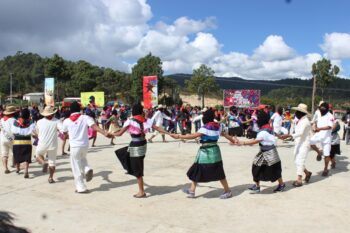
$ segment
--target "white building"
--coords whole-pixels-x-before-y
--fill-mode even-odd
[[[28,93],[23,96],[23,100],[27,100],[30,103],[39,104],[44,101],[44,93]]]

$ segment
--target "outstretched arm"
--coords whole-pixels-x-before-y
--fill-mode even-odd
[[[224,137],[233,144],[238,144],[239,142],[239,140],[235,137],[237,136],[233,137],[232,137],[226,133],[222,132],[221,135],[222,136]]]
[[[166,131],[162,128],[155,125],[153,125],[152,128],[160,132],[161,133],[165,134],[169,134],[170,133]]]
[[[195,139],[202,136],[202,134],[200,133],[194,133],[192,134],[181,135],[179,134],[171,134],[171,138],[172,137],[175,139]]]
[[[107,137],[112,137],[110,136],[112,135],[107,132],[101,129],[97,124],[93,124],[91,127],[92,129]]]
[[[129,127],[125,127],[123,128],[117,132],[113,133],[112,134],[112,135],[117,137],[121,136],[125,133],[128,128]]]
[[[237,144],[240,145],[252,145],[257,144],[261,142],[261,140],[257,140],[256,139],[252,140],[246,141],[241,141]]]

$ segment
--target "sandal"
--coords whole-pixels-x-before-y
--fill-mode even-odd
[[[7,168],[4,172],[5,174],[9,174],[10,172]]]
[[[305,179],[304,179],[306,183],[309,183],[312,173],[313,172],[309,172],[309,174],[305,176]]]
[[[136,194],[132,196],[135,198],[146,198],[147,196],[145,192],[143,195],[140,195]]]
[[[302,182],[295,181],[291,184],[295,187],[301,187],[303,185]]]
[[[57,182],[52,178],[49,178],[48,181],[48,183],[52,184]]]
[[[29,178],[29,174],[27,173],[25,173],[24,178],[27,179]]]

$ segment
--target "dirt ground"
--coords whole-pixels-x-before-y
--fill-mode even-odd
[[[217,198],[222,192],[219,182],[203,183],[198,187],[195,199],[188,199],[180,190],[190,185],[186,173],[194,159],[199,145],[192,141],[184,143],[169,138],[169,143],[162,143],[159,135],[153,144],[149,144],[145,164],[145,181],[148,198],[136,199],[131,196],[137,191],[135,178],[125,174],[113,151],[127,145],[130,139],[128,134],[116,140],[117,145],[113,146],[109,145],[109,140],[98,136],[97,147],[89,150],[88,159],[95,172],[94,179],[88,184],[91,194],[76,194],[69,162],[69,156],[59,156],[56,177],[57,183],[51,185],[47,181],[48,175],[41,172],[41,167],[36,163],[32,163],[30,169],[30,179],[23,179],[23,173],[17,175],[12,168],[11,174],[5,175],[2,167],[0,177],[0,210],[10,211],[16,215],[16,224],[28,228],[34,233],[62,232],[66,233],[75,232],[93,233],[98,232],[165,233],[205,232],[209,233],[224,232],[285,232],[325,232],[349,232],[350,222],[349,182],[350,178],[349,167],[349,145],[341,144],[342,155],[337,157],[337,168],[330,171],[330,176],[325,178],[319,175],[323,168],[323,162],[317,162],[315,153],[310,152],[307,162],[307,168],[314,173],[310,183],[298,188],[292,187],[292,181],[296,178],[293,154],[293,143],[279,143],[278,149],[282,161],[283,177],[287,185],[286,191],[281,193],[272,193],[276,183],[263,183],[263,191],[256,195],[249,194],[247,188],[252,184],[251,165],[253,157],[258,151],[258,146],[239,147],[230,145],[223,139],[219,139],[227,178],[234,195],[232,199],[222,200]]]

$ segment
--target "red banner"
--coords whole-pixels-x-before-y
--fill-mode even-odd
[[[158,105],[158,81],[157,76],[144,76],[143,79],[143,97],[144,107],[146,108],[150,108],[154,107]]]

